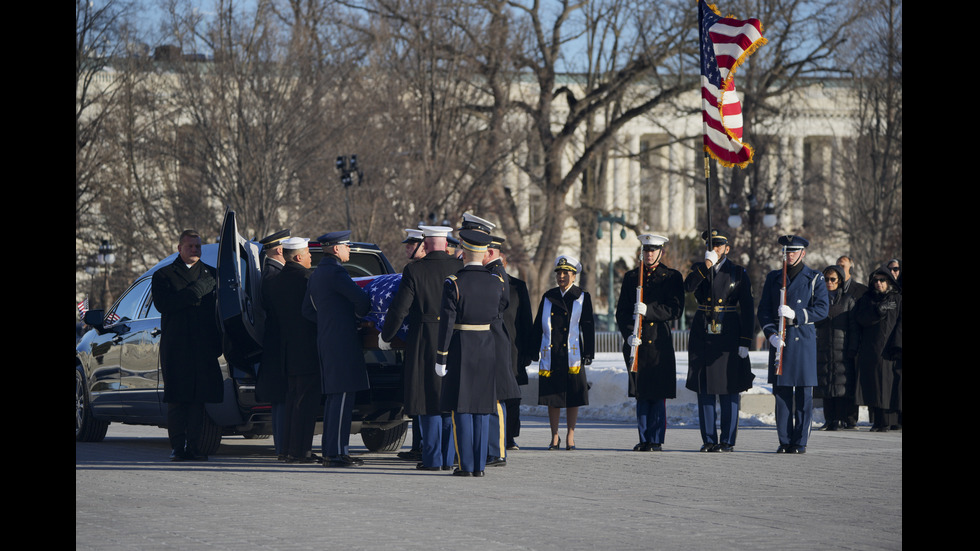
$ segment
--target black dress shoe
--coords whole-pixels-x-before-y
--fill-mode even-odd
[[[516,442],[511,442],[506,445],[506,450],[518,450],[520,449]]]
[[[654,443],[650,443],[647,451],[658,451],[656,452],[662,451],[662,444]]]
[[[421,450],[410,450],[408,451],[398,452],[397,457],[400,459],[414,461],[420,461],[422,458],[422,454]]]
[[[718,450],[716,450],[717,444],[707,443],[706,443],[700,448],[699,452],[714,452]]]
[[[633,451],[651,451],[650,444],[646,442],[640,442],[634,446]]]
[[[716,446],[716,447],[714,451],[721,452],[733,452],[734,448],[733,445],[725,443],[721,443]]]
[[[497,457],[488,457],[486,462],[486,466],[490,467],[491,466],[506,466],[507,463],[505,458]]]
[[[484,471],[476,471],[472,473],[473,478],[474,477],[481,477],[485,476],[485,475]]]
[[[454,467],[450,465],[444,465],[439,468],[444,471],[452,470]]]
[[[423,463],[419,463],[415,466],[417,470],[430,471],[439,471],[443,469],[443,467],[439,466],[426,467]]]
[[[325,467],[358,467],[363,464],[363,460],[356,460],[348,455],[339,455],[337,456],[330,456],[324,464]]]
[[[287,457],[286,462],[291,463],[313,463],[317,461],[311,456],[298,457],[289,455]]]
[[[453,476],[462,476],[467,477],[472,475],[473,474],[468,471],[463,471],[461,470],[457,469],[452,472]]]
[[[782,444],[777,448],[776,453],[792,453],[792,446],[788,444]]]
[[[805,454],[806,452],[806,446],[796,445],[791,447],[791,450],[787,453],[800,454]]]
[[[185,460],[185,454],[183,451],[173,450],[170,456],[170,461],[177,462]]]

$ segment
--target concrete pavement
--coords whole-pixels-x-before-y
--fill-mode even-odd
[[[104,443],[76,443],[76,549],[236,549],[490,550],[667,549],[902,549],[902,432],[871,433],[866,425],[853,432],[813,432],[806,455],[775,454],[778,441],[772,427],[741,428],[734,453],[698,453],[701,443],[697,428],[668,427],[664,452],[631,452],[638,437],[630,423],[585,421],[576,430],[577,451],[547,451],[550,432],[545,418],[525,417],[517,451],[509,452],[507,467],[488,468],[484,478],[465,478],[421,471],[392,454],[367,453],[356,434],[351,439],[353,451],[367,463],[356,470],[278,463],[272,455],[272,441],[228,437],[209,462],[170,463],[165,429],[111,424]],[[564,417],[560,434],[565,445]]]

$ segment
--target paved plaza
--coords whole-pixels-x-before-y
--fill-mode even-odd
[[[565,451],[562,419],[563,450],[547,451],[550,434],[546,418],[526,417],[518,440],[521,450],[509,452],[507,466],[488,468],[484,478],[466,478],[415,470],[415,463],[398,459],[395,454],[367,453],[358,435],[352,435],[352,452],[366,461],[362,468],[344,469],[280,463],[273,456],[272,441],[228,437],[208,462],[171,463],[165,429],[111,424],[104,443],[76,443],[76,548],[105,550],[202,549],[510,550],[731,549],[902,549],[902,432],[870,433],[866,425],[855,431],[813,432],[806,455],[776,455],[777,441],[774,427],[741,427],[734,453],[698,453],[701,443],[697,427],[668,427],[664,452],[630,452],[637,439],[635,427],[625,422],[582,421],[576,431],[577,450]]]

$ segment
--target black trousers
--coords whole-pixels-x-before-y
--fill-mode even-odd
[[[319,411],[321,394],[320,387],[320,375],[316,372],[311,374],[291,375],[287,377],[287,390],[284,411],[285,415],[284,424],[284,435],[282,452],[290,456],[299,458],[308,456],[312,449],[316,416]]]
[[[172,449],[179,452],[187,451],[195,454],[199,454],[198,446],[202,430],[205,411],[205,403],[187,402],[178,402],[176,403],[168,403],[168,410],[167,417],[169,441]]]

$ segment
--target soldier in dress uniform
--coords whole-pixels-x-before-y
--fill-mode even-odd
[[[537,352],[536,344],[532,342],[533,326],[532,307],[526,282],[516,277],[508,276],[510,291],[509,303],[504,312],[504,325],[508,335],[511,336],[511,364],[518,388],[529,383],[526,369]],[[519,449],[515,439],[519,436],[521,427],[520,412],[521,394],[516,397],[504,400],[506,415],[505,450]],[[501,260],[506,266],[506,259]]]
[[[779,439],[778,453],[805,453],[812,422],[812,401],[813,387],[817,385],[817,344],[815,323],[827,317],[829,309],[829,298],[823,274],[806,266],[804,260],[808,240],[794,235],[786,235],[779,238],[779,244],[784,247],[786,258],[786,287],[784,301],[780,303],[780,292],[784,276],[782,268],[772,271],[767,275],[758,307],[758,320],[770,344],[769,381],[773,386],[777,434]],[[785,340],[779,334],[780,318],[785,318]],[[776,374],[782,347],[782,374]]]
[[[402,242],[405,248],[406,257],[410,262],[424,257],[426,253],[424,245],[424,237],[422,229],[410,229],[403,229],[406,233],[406,237]],[[418,416],[412,416],[412,442],[411,449],[406,452],[399,452],[398,457],[402,459],[413,460],[417,462],[421,460],[422,456],[422,443],[420,426]]]
[[[322,447],[325,467],[354,467],[363,464],[362,460],[349,456],[349,440],[355,394],[370,387],[360,338],[358,334],[358,320],[369,314],[370,306],[370,295],[356,284],[342,264],[350,259],[350,230],[327,233],[317,238],[325,254],[309,280],[302,308],[303,316],[317,324],[317,343],[324,405]]]
[[[637,372],[628,371],[628,396],[636,398],[636,413],[639,442],[633,449],[637,451],[662,451],[666,429],[666,399],[676,397],[676,363],[670,322],[679,319],[683,312],[684,294],[681,273],[662,264],[663,248],[669,239],[660,235],[646,234],[638,236],[642,245],[641,266],[625,273],[616,311],[616,318],[619,329],[624,338],[623,355],[630,369],[632,345],[637,345]],[[639,339],[632,334],[636,315],[643,316]],[[637,302],[636,295],[641,268],[643,270],[642,301]]]
[[[491,236],[475,230],[460,230],[460,236],[465,262],[463,269],[446,279],[443,292],[439,335],[440,337],[435,369],[437,375],[443,377],[442,408],[452,412],[455,439],[460,467],[453,474],[457,476],[483,476],[488,452],[489,415],[496,406],[494,391],[497,360],[495,339],[490,326],[506,306],[509,295],[502,278],[484,267],[483,260]]]
[[[284,427],[284,406],[287,389],[287,380],[284,367],[281,361],[280,339],[280,324],[275,315],[271,314],[268,306],[269,300],[266,291],[267,283],[277,277],[281,272],[286,262],[282,242],[290,237],[290,229],[284,229],[262,238],[259,242],[262,246],[262,302],[266,315],[263,339],[263,353],[256,379],[256,393],[259,400],[271,403],[272,427],[274,446],[278,459],[286,460],[287,451],[282,447]]]
[[[750,388],[754,379],[747,351],[754,331],[754,308],[750,280],[744,267],[737,265],[726,256],[731,251],[728,236],[712,229],[710,240],[711,248],[705,251],[704,261],[695,263],[685,281],[685,291],[694,293],[698,306],[692,323],[688,348],[689,366],[686,387],[697,393],[699,417],[702,440],[701,452],[729,452],[734,450],[737,435],[740,392]],[[720,438],[715,427],[720,416]],[[708,241],[708,234],[704,231],[702,238]]]
[[[446,253],[447,237],[453,228],[446,226],[421,226],[426,252],[424,257],[405,266],[399,288],[389,307],[380,339],[389,343],[395,336],[400,326],[407,320],[408,326],[404,371],[405,410],[408,415],[418,419],[421,439],[421,461],[416,466],[422,470],[450,470],[454,462],[455,450],[452,445],[452,420],[447,411],[441,408],[442,381],[432,370],[435,365],[444,280],[462,268],[462,262]]]
[[[264,283],[263,292],[269,300],[263,305],[280,326],[280,361],[284,368],[287,381],[282,439],[282,449],[288,462],[308,463],[323,459],[311,453],[316,418],[320,404],[320,371],[317,348],[316,324],[302,315],[302,307],[310,275],[312,258],[308,246],[309,238],[291,237],[282,242],[286,264],[278,276]]]
[[[502,310],[491,326],[496,345],[497,369],[495,377],[495,395],[497,403],[491,415],[489,432],[487,466],[506,466],[506,422],[507,416],[506,401],[521,397],[521,393],[514,375],[511,356],[512,336],[507,333],[503,321],[504,312]],[[509,276],[504,267],[501,258],[501,248],[505,238],[491,234],[496,225],[484,219],[464,212],[461,230],[473,230],[490,234],[491,240],[487,247],[487,251],[483,261],[485,267],[503,279],[509,302],[510,292]]]

